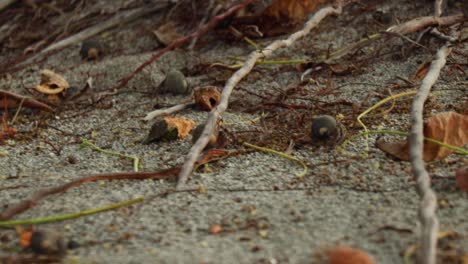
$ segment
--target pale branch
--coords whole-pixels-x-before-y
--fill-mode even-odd
[[[14,3],[15,2],[17,1],[15,0],[0,0],[0,11],[6,8],[10,5]]]
[[[425,166],[423,159],[423,144],[424,140],[423,129],[423,117],[424,103],[428,96],[432,87],[438,79],[441,70],[445,65],[447,56],[451,53],[450,43],[446,43],[437,53],[436,58],[431,64],[429,71],[423,80],[419,89],[413,100],[411,115],[411,129],[409,137],[410,145],[409,153],[412,170],[414,176],[417,184],[417,192],[420,197],[419,214],[419,220],[421,224],[421,232],[420,237],[421,251],[419,263],[432,264],[436,263],[438,220],[436,215],[437,203],[437,198],[435,193],[431,188],[430,178]]]
[[[71,45],[76,44],[93,36],[118,25],[121,25],[132,21],[138,18],[163,9],[170,5],[169,1],[160,1],[160,2],[128,11],[120,13],[109,19],[103,22],[79,32],[78,33],[50,45],[33,56],[15,66],[20,67],[34,62],[41,59],[46,55],[53,51],[61,49]]]
[[[186,103],[177,105],[164,109],[160,109],[147,113],[143,120],[148,121],[153,119],[159,116],[163,116],[172,114],[180,111],[190,107],[194,105],[194,103]]]
[[[426,28],[432,26],[446,26],[465,21],[468,19],[462,14],[457,14],[451,16],[439,17],[429,16],[416,18],[406,22],[400,25],[390,27],[386,31],[396,33],[403,35],[417,31],[421,29]]]
[[[302,30],[298,31],[291,35],[287,39],[281,40],[276,40],[261,51],[256,51],[252,52],[244,63],[242,67],[233,74],[226,83],[221,95],[221,99],[219,105],[210,112],[202,134],[192,147],[187,155],[186,160],[178,176],[178,182],[177,189],[181,189],[187,181],[189,176],[193,170],[195,163],[203,150],[206,146],[210,138],[214,131],[214,129],[220,118],[227,108],[229,102],[229,98],[234,88],[252,69],[255,65],[258,59],[265,58],[269,56],[278,49],[290,46],[297,40],[305,36],[325,18],[330,15],[335,14],[341,14],[343,3],[339,2],[338,7],[325,7],[315,13],[305,25]]]

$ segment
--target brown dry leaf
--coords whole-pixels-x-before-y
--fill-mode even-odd
[[[9,91],[1,90],[0,91],[0,109],[2,110],[6,108],[16,108],[22,105],[22,107],[32,108],[36,108],[47,111],[53,112],[54,110],[49,106],[32,98],[26,97]]]
[[[429,70],[431,63],[431,62],[427,61],[429,62],[425,62],[420,65],[411,79],[413,81],[421,81],[426,75]]]
[[[166,46],[170,44],[174,41],[182,37],[183,37],[178,31],[175,25],[172,21],[170,21],[162,25],[156,30],[153,31],[153,32],[158,40],[160,42]]]
[[[41,71],[41,83],[34,88],[41,93],[48,95],[56,95],[62,92],[70,87],[67,81],[60,75],[50,70],[44,69],[46,70]]]
[[[468,192],[468,166],[466,166],[456,171],[456,181],[459,188],[464,191]]]
[[[276,0],[266,9],[264,15],[276,18],[276,20],[286,20],[292,23],[296,23],[301,21],[304,19],[322,3],[326,2],[326,0]]]
[[[328,264],[375,264],[374,259],[365,252],[361,250],[352,248],[347,246],[336,246],[327,250]]]
[[[182,139],[187,137],[193,128],[195,124],[195,122],[191,120],[184,119],[178,118],[164,117],[164,119],[168,126],[168,129],[171,130],[174,128],[176,128],[178,132],[178,137]]]
[[[203,87],[198,87],[194,89],[194,100],[195,102],[202,110],[209,111],[218,105],[221,95],[220,90],[218,87],[212,86],[207,86]]]
[[[468,116],[452,112],[444,112],[436,115],[426,120],[424,124],[424,136],[453,146],[462,147],[468,143]],[[385,142],[379,140],[376,142],[376,146],[387,153],[402,160],[409,161],[409,141]],[[424,143],[423,156],[424,161],[440,160],[444,158],[454,151],[431,142],[425,141]]]

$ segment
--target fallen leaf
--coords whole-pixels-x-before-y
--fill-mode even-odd
[[[190,132],[193,128],[195,124],[195,122],[191,120],[179,118],[164,117],[164,119],[168,125],[168,129],[176,128],[178,132],[178,137],[180,138],[184,138],[188,136]]]
[[[195,102],[202,110],[209,111],[218,105],[221,95],[220,90],[218,87],[212,86],[206,86],[202,87],[198,87],[194,89],[194,100]]]
[[[468,166],[466,166],[456,171],[456,181],[459,188],[464,191],[468,192]]]
[[[431,117],[424,122],[424,136],[444,143],[458,147],[462,147],[468,143],[468,116],[459,114],[454,112],[444,112]],[[407,161],[409,160],[409,139],[405,141],[387,142],[380,140],[376,141],[376,146],[383,151],[399,159]],[[453,152],[453,150],[425,140],[423,150],[423,157],[424,161],[441,160]]]
[[[164,117],[164,119],[157,121],[153,124],[147,137],[143,140],[142,144],[148,144],[157,141],[161,140],[165,140],[169,141],[187,137],[190,132],[193,128],[195,124],[195,122],[191,120],[184,119],[178,118]]]
[[[50,70],[45,69],[41,71],[41,83],[34,88],[41,93],[48,95],[56,95],[62,92],[70,87],[67,81],[60,75]]]
[[[375,264],[374,259],[365,252],[361,250],[352,248],[347,246],[336,246],[327,250],[328,264]]]
[[[21,104],[22,101],[22,107],[32,108],[36,108],[38,109],[47,111],[52,112],[54,111],[51,107],[46,104],[36,100],[32,98],[26,97],[9,91],[1,90],[0,91],[0,109],[11,108],[18,108]]]
[[[153,32],[158,40],[160,42],[166,46],[170,44],[176,40],[183,37],[178,31],[175,25],[172,21],[170,21],[160,26],[158,29],[153,31]]]
[[[429,70],[431,62],[429,61],[422,63],[418,68],[415,73],[412,77],[411,80],[414,81],[421,81],[426,75]]]
[[[266,9],[264,15],[276,18],[276,20],[286,20],[292,23],[297,23],[303,20],[322,3],[327,2],[324,0],[276,0]]]

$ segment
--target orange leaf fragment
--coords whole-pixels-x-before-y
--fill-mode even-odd
[[[218,224],[215,224],[211,226],[210,229],[210,233],[213,234],[218,234],[222,232],[223,231],[222,227]]]
[[[452,112],[444,112],[446,113],[441,113],[427,119],[424,124],[424,136],[444,143],[458,147],[462,147],[468,143],[468,116]],[[399,159],[407,161],[409,160],[409,140],[405,141],[389,142],[377,141],[376,146],[385,152]],[[454,151],[447,148],[425,140],[423,151],[423,157],[424,161],[440,160],[446,157]]]
[[[171,130],[175,128],[177,129],[179,138],[184,138],[188,136],[190,132],[193,128],[195,124],[195,122],[191,120],[179,118],[164,117],[164,119],[168,126],[168,130]]]
[[[347,246],[336,246],[327,250],[328,264],[375,264],[374,259],[365,252],[361,250],[352,248]]]
[[[28,248],[31,244],[31,240],[33,232],[32,228],[23,228],[22,226],[18,226],[15,228],[18,235],[19,241],[20,246],[23,248]]]
[[[456,171],[456,181],[459,188],[464,191],[468,192],[468,166],[466,166]]]
[[[323,0],[276,0],[266,9],[264,15],[276,18],[277,20],[284,19],[293,23],[299,22],[304,19],[321,4],[327,1]]]

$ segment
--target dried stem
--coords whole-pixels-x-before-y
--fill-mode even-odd
[[[325,18],[329,15],[334,14],[340,14],[342,10],[342,3],[340,2],[337,8],[331,7],[325,7],[318,11],[305,25],[303,29],[291,35],[286,40],[278,40],[273,42],[260,52],[256,51],[252,52],[242,67],[233,74],[224,87],[219,105],[210,112],[203,133],[190,150],[188,154],[179,176],[177,189],[181,189],[186,182],[194,167],[194,165],[200,154],[207,144],[211,135],[213,134],[214,129],[220,118],[227,108],[228,104],[229,98],[236,84],[252,70],[258,59],[268,57],[275,51],[280,48],[287,47],[294,43],[298,39],[305,36]]]
[[[135,70],[131,74],[126,77],[118,84],[114,88],[115,90],[123,87],[137,74],[147,66],[151,64],[164,54],[167,52],[172,50],[180,46],[185,43],[189,40],[197,37],[201,35],[213,27],[220,21],[233,14],[239,10],[242,9],[252,2],[254,0],[246,0],[239,4],[234,6],[229,9],[225,12],[212,18],[211,21],[206,24],[200,28],[196,31],[189,35],[176,40],[166,47],[160,50],[147,61],[142,64]]]
[[[41,59],[46,55],[53,51],[61,49],[74,44],[78,43],[91,37],[103,31],[111,28],[115,26],[130,22],[138,18],[149,14],[167,7],[170,4],[166,2],[158,2],[160,3],[153,4],[132,10],[120,13],[109,19],[103,22],[92,27],[86,29],[76,34],[48,46],[48,47],[31,57],[15,66],[17,67],[21,67],[29,64]]]
[[[194,103],[183,103],[185,104],[181,104],[173,106],[169,108],[164,109],[160,109],[147,113],[143,120],[148,121],[153,119],[159,116],[163,116],[172,114],[180,111],[190,107],[194,105]]]
[[[403,35],[417,31],[423,28],[426,28],[432,26],[446,26],[465,21],[468,19],[462,14],[455,15],[442,17],[438,17],[430,16],[416,18],[397,26],[393,26],[386,30],[389,32],[397,33]]]
[[[419,263],[430,264],[435,264],[436,260],[438,221],[436,214],[437,202],[437,198],[435,193],[431,188],[430,178],[425,168],[423,157],[423,143],[424,139],[423,132],[423,113],[424,103],[428,96],[431,88],[438,79],[441,69],[445,65],[447,57],[452,49],[446,44],[437,53],[436,58],[431,64],[429,71],[423,80],[421,85],[412,103],[411,120],[412,125],[409,137],[410,145],[410,160],[412,169],[417,185],[417,191],[421,199],[419,210],[419,219],[421,223],[421,235],[420,239],[421,247],[421,251]]]

